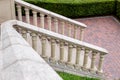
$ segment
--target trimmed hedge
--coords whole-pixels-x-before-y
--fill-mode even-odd
[[[64,2],[57,2],[59,3],[55,2],[48,2],[44,0],[23,0],[28,2],[34,4],[38,6],[49,10],[59,14],[64,15],[64,16],[73,18],[92,16],[97,16],[106,15],[115,14],[115,1],[113,0],[84,0],[86,1],[80,0],[74,0],[76,1],[80,1],[78,2],[73,2],[71,1],[73,0],[69,0],[72,2],[70,4],[70,2],[66,3],[68,2],[62,3]],[[48,0],[51,1],[55,1],[57,0]],[[57,1],[62,1],[63,0],[59,0]]]
[[[117,9],[116,14],[119,19],[120,19],[120,0],[118,0],[117,3]]]

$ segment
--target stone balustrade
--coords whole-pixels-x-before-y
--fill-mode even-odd
[[[36,26],[38,26],[45,29],[47,26],[47,29],[51,31],[53,29],[54,29],[53,31],[57,33],[62,33],[60,34],[66,35],[70,37],[73,37],[70,35],[74,35],[73,38],[78,39],[82,41],[83,40],[83,36],[84,30],[87,26],[84,24],[73,20],[69,18],[67,18],[58,14],[52,12],[36,6],[28,3],[21,0],[15,0],[16,5],[17,9],[18,20],[23,21],[22,16],[23,16],[23,13],[21,12],[25,12],[25,20],[27,20],[23,22],[26,22],[32,24]],[[30,21],[31,16],[33,17],[33,21]],[[32,15],[30,15],[30,11],[32,11]],[[68,28],[66,33],[66,29],[68,26]],[[76,36],[79,35],[79,37]]]
[[[0,27],[1,27],[0,48],[0,80],[64,80],[48,65],[49,64],[45,62],[45,60],[40,57],[35,50],[36,50],[36,38],[37,34],[32,31],[31,30],[32,43],[32,47],[24,40],[27,40],[27,36],[28,30],[21,28],[22,32],[21,30],[22,37],[13,27],[14,25],[19,26],[18,23],[20,22],[12,20],[14,21],[9,21],[2,23]],[[23,26],[25,26],[21,24],[22,23],[19,23]]]
[[[16,30],[22,35],[25,40],[29,40],[28,43],[30,43],[35,50],[49,63],[53,65],[57,65],[58,67],[56,68],[58,68],[62,65],[63,65],[62,67],[68,68],[70,69],[77,70],[77,72],[81,71],[89,73],[98,74],[98,75],[103,73],[102,69],[103,63],[104,58],[108,51],[100,47],[86,43],[82,41],[77,40],[63,35],[57,33],[34,26],[20,21],[15,21],[17,26],[15,26]]]

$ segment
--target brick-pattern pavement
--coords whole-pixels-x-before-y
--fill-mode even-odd
[[[76,19],[76,20],[84,23],[88,25],[88,27],[86,29],[85,34],[84,41],[98,46],[105,48],[109,51],[109,53],[105,58],[104,64],[103,68],[105,73],[107,74],[105,75],[109,75],[109,78],[113,80],[113,78],[120,78],[120,23],[112,16],[108,16],[104,17],[98,17],[90,18]]]

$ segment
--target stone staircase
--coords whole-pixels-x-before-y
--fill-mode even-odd
[[[84,30],[87,26],[84,24],[65,17],[36,6],[20,0],[15,0],[15,2],[17,9],[17,19],[23,22],[34,25],[35,26],[27,25],[32,27],[26,27],[20,28],[23,26],[17,26],[15,27],[16,29],[31,45],[53,68],[59,71],[68,72],[73,74],[96,77],[104,77],[103,75],[102,66],[104,55],[105,55],[109,52],[108,51],[102,48],[98,47],[94,45],[89,44],[82,41],[84,36]],[[32,11],[32,15],[34,16],[30,16],[30,10]],[[23,8],[25,12],[25,15],[22,12]],[[97,57],[98,59],[98,60],[96,59]],[[96,63],[97,61],[97,65]]]
[[[87,26],[84,24],[65,17],[36,6],[20,0],[15,0],[17,11],[16,11],[18,16],[16,18],[17,20],[10,21],[12,28],[14,28],[17,32],[23,36],[23,37],[32,47],[42,58],[56,70],[70,73],[79,75],[86,76],[104,78],[104,73],[102,69],[104,57],[109,52],[105,49],[85,42],[83,42],[84,36],[84,31]],[[30,9],[32,12],[32,16],[30,16]],[[25,16],[22,12],[23,9],[25,12]],[[9,27],[5,28],[9,31]]]

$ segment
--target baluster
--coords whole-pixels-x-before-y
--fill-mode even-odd
[[[42,56],[43,58],[47,58],[46,53],[46,37],[44,36],[42,36]]]
[[[37,50],[37,34],[35,33],[31,33],[32,39],[32,44],[33,50],[34,48],[36,52]]]
[[[74,32],[74,38],[77,39],[77,28],[79,27],[75,26],[74,29],[75,29]]]
[[[65,29],[64,31],[65,26],[65,22],[63,21],[61,21],[62,32],[61,32],[64,36]]]
[[[83,41],[84,33],[84,29],[86,28],[80,28],[80,41]]]
[[[88,59],[89,50],[87,49],[85,49],[84,57],[83,68],[81,69],[86,70],[87,69]]]
[[[27,41],[27,31],[23,29],[22,31],[22,35],[25,40]]]
[[[21,6],[19,5],[17,5],[17,9],[18,15],[18,20],[22,21],[22,13]]]
[[[33,15],[33,23],[36,27],[37,25],[37,12],[36,11],[32,11]]]
[[[95,71],[95,61],[97,52],[94,52],[93,50],[92,54],[91,65],[90,71],[93,72]]]
[[[98,67],[98,71],[97,69],[98,74],[101,73],[102,73],[102,67],[104,58],[104,54],[101,53],[100,56]]]
[[[49,16],[47,16],[48,27],[51,32],[51,17]]]
[[[71,37],[71,28],[72,30],[71,25],[69,22],[68,26],[69,24],[68,35],[69,36]]]
[[[72,66],[72,52],[73,46],[72,45],[68,45],[68,57],[67,64],[70,66]]]
[[[19,34],[22,34],[22,27],[21,29],[18,25],[17,30]]]
[[[55,45],[56,42],[53,38],[51,41],[51,56],[50,61],[54,63],[55,61],[55,48],[56,50]]]
[[[44,28],[44,14],[41,13],[40,15],[40,19],[41,23],[40,21],[40,27]]]
[[[27,23],[30,23],[30,19],[29,10],[28,8],[25,8],[26,20]]]
[[[60,62],[63,63],[64,61],[64,42],[60,42]]]
[[[75,66],[76,68],[80,67],[79,62],[80,64],[80,57],[81,49],[82,48],[78,47],[76,49],[76,59]]]
[[[58,19],[54,18],[54,22],[55,32],[58,33]]]

